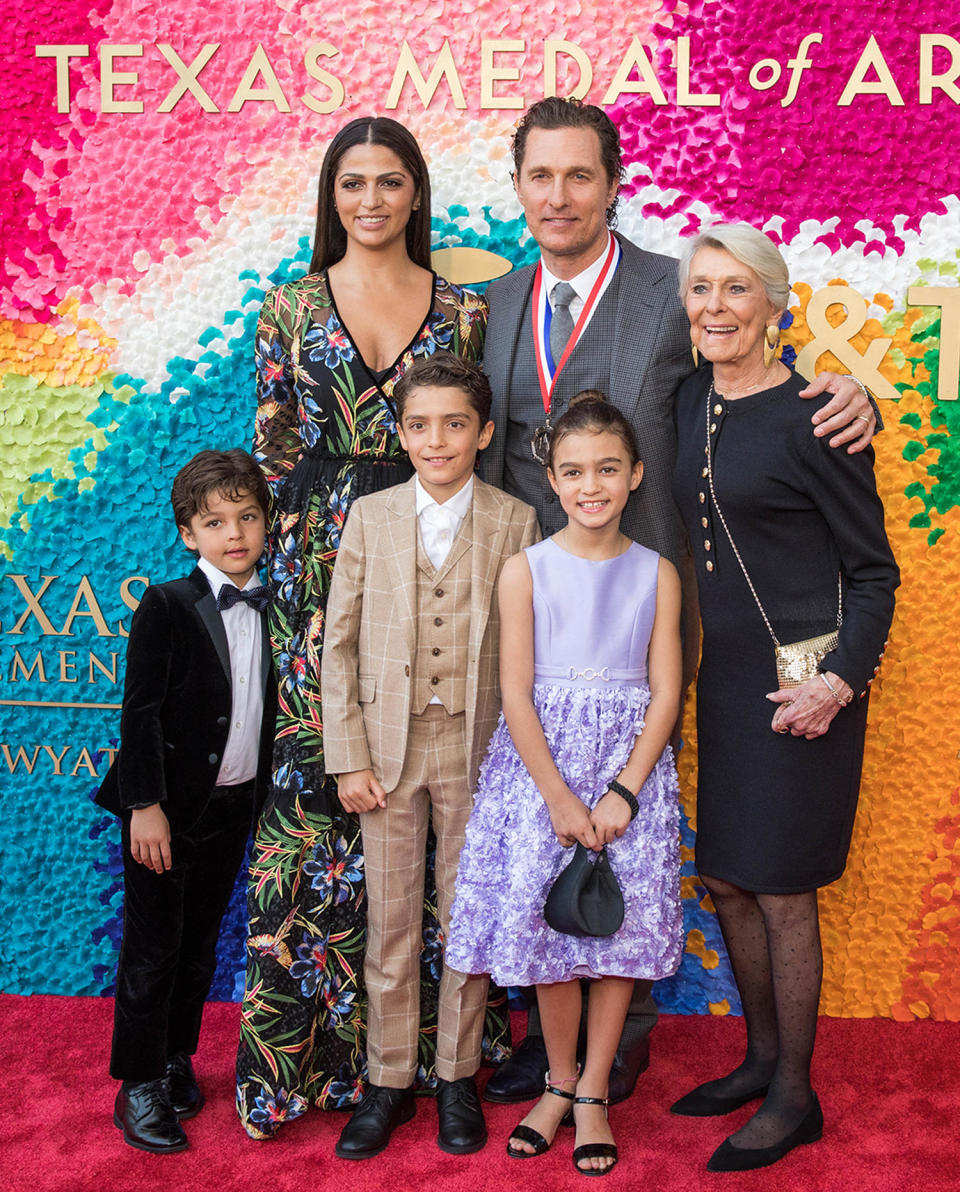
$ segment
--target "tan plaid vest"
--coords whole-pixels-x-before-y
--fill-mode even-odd
[[[464,713],[471,603],[470,599],[471,569],[472,509],[463,520],[446,560],[438,570],[433,567],[417,534],[417,650],[414,658],[411,709],[413,714],[422,715],[433,696],[438,696],[448,714]]]

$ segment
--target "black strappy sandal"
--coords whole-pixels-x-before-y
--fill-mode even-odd
[[[611,1172],[618,1163],[618,1149],[615,1143],[599,1142],[585,1144],[575,1148],[573,1152],[573,1164],[578,1173],[585,1176],[605,1176]],[[603,1105],[605,1117],[610,1099],[573,1096],[574,1104],[590,1104]],[[613,1160],[604,1168],[582,1168],[579,1164],[582,1159],[605,1158]]]
[[[512,1130],[510,1138],[531,1144],[535,1149],[531,1152],[511,1147],[509,1138],[505,1148],[509,1157],[520,1159],[529,1159],[542,1155],[550,1149],[553,1140],[549,1141],[540,1133],[533,1128],[520,1123]],[[574,1093],[565,1091],[561,1086],[567,1083],[576,1083],[579,1078],[579,1072],[575,1076],[556,1083],[551,1083],[548,1070],[545,1081],[545,1091],[572,1102],[576,1100]],[[570,1110],[558,1124],[558,1130],[570,1117]]]

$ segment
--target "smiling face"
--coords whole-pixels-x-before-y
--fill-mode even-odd
[[[368,247],[381,248],[404,239],[406,228],[419,197],[413,177],[396,154],[385,146],[367,143],[354,146],[345,152],[336,171],[333,194],[337,213],[348,239]]]
[[[778,322],[781,311],[770,301],[757,274],[725,250],[706,246],[697,251],[691,261],[684,302],[691,327],[691,340],[707,360],[715,364],[746,366],[762,365],[764,332],[767,325]]]
[[[180,525],[179,530],[183,541],[189,549],[194,550],[215,567],[230,577],[238,588],[243,588],[255,572],[257,562],[263,550],[265,534],[265,520],[263,511],[258,503],[249,493],[240,492],[234,501],[216,491],[210,497],[204,508],[190,519],[189,525]]]
[[[618,181],[609,177],[603,163],[599,137],[592,128],[563,127],[554,129],[533,128],[528,135],[521,167],[515,179],[516,192],[523,207],[529,229],[539,245],[547,268],[559,278],[570,279],[593,263],[602,253],[607,243],[606,211],[616,197]]]
[[[627,445],[617,433],[605,431],[577,431],[565,435],[555,449],[552,467],[548,469],[548,479],[570,521],[590,530],[601,530],[619,519],[631,491],[637,488],[642,478],[643,466],[641,462],[631,464]]]
[[[489,443],[495,425],[489,420],[483,428],[467,393],[456,387],[422,386],[411,391],[406,397],[398,430],[400,439],[426,491],[441,504],[458,492],[472,475],[478,451]]]

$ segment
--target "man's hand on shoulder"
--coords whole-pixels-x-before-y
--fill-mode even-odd
[[[832,399],[812,416],[816,437],[831,435],[829,445],[834,448],[846,445],[848,454],[860,452],[869,445],[877,429],[875,410],[861,385],[849,376],[843,376],[830,372],[821,372],[800,393],[801,398],[812,398],[826,392],[833,394]]]

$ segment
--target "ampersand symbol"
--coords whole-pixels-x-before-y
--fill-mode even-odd
[[[874,338],[862,355],[849,342],[863,327],[867,318],[867,302],[857,291],[848,286],[827,286],[815,292],[809,301],[806,311],[807,324],[816,337],[799,352],[796,362],[796,369],[809,380],[816,375],[816,364],[819,357],[828,350],[878,398],[897,399],[900,395],[879,371],[879,366],[892,342],[890,338]],[[847,312],[843,321],[837,326],[831,325],[826,316],[828,307],[841,304]]]

